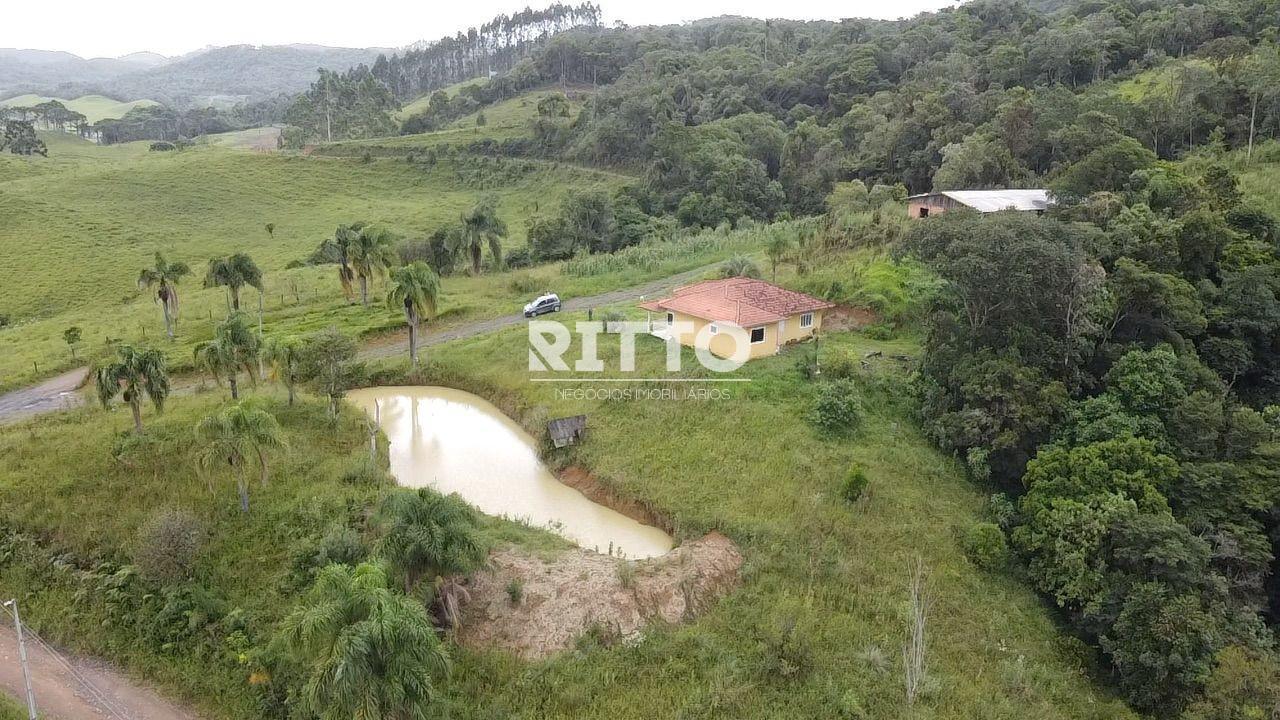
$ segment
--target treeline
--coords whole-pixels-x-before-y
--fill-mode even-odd
[[[1110,165],[1086,157],[1065,170],[1083,197],[1046,218],[1008,212],[986,217],[963,211],[916,223],[905,245],[949,282],[929,325],[920,380],[925,429],[940,446],[964,458],[972,475],[995,486],[994,515],[1026,562],[1028,577],[1110,661],[1116,682],[1135,706],[1165,718],[1269,717],[1280,704],[1280,666],[1274,653],[1280,518],[1280,267],[1276,217],[1243,201],[1235,176],[1220,164],[1197,159],[1186,172],[1139,147],[1119,184]]]
[[[57,100],[51,100],[31,106],[10,106],[0,107],[0,119],[24,121],[30,122],[38,129],[49,131],[73,132],[87,137],[90,133],[92,128],[84,114],[71,110]]]
[[[210,107],[182,111],[159,105],[133,107],[122,118],[111,118],[89,123],[83,114],[69,109],[56,99],[29,107],[0,107],[0,120],[9,119],[28,122],[36,129],[72,133],[106,144],[137,141],[181,142],[200,135],[219,133],[277,123],[283,120],[286,102],[292,102],[285,96],[249,104],[239,104],[227,111]]]
[[[459,33],[391,57],[379,56],[371,68],[372,75],[387,86],[398,100],[410,100],[436,89],[470,79],[496,73],[502,74],[511,70],[534,49],[545,45],[552,35],[577,27],[599,27],[602,13],[598,5],[585,2],[578,5],[554,4],[539,10],[528,9],[508,15],[501,14],[484,24]]]
[[[642,205],[649,214],[681,214],[687,223],[713,225],[747,216],[758,220],[823,212],[823,200],[839,180],[859,179],[869,184],[904,184],[910,191],[1039,185],[1099,145],[1099,138],[1129,137],[1162,158],[1174,158],[1205,143],[1224,148],[1247,147],[1280,131],[1280,47],[1272,39],[1275,15],[1264,0],[1235,0],[1186,6],[1171,0],[1154,0],[1131,6],[1078,2],[1045,13],[1020,0],[982,0],[901,22],[851,20],[838,23],[722,18],[679,26],[605,29],[592,22],[549,36],[501,76],[450,98],[440,93],[425,112],[402,125],[403,132],[428,131],[524,89],[551,84],[590,84],[598,88],[577,118],[540,113],[532,139],[508,141],[497,150],[633,168],[644,174]],[[478,52],[444,64],[450,81],[478,75]],[[401,82],[377,67],[369,72],[399,98]]]

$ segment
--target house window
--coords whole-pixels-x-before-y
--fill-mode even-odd
[[[812,327],[813,323],[813,313],[803,313],[800,318],[800,328],[808,328]]]
[[[750,340],[751,344],[756,344],[764,342],[765,338],[765,328],[761,327],[752,328],[750,332]]]
[[[713,323],[709,326],[710,330],[710,334],[714,335],[718,333],[718,327]]]
[[[674,313],[668,312],[666,317],[667,323],[669,326],[674,324]]]
[[[918,217],[924,218],[929,216],[929,209],[926,207],[920,207]]]

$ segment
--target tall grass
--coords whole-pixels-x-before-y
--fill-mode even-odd
[[[657,238],[612,253],[582,254],[564,263],[563,274],[573,277],[587,277],[636,270],[642,271],[651,270],[678,259],[706,255],[727,256],[731,253],[757,249],[762,246],[769,233],[795,233],[807,221],[795,221],[766,225],[751,224],[741,230],[705,229],[696,232],[682,231],[670,238]]]

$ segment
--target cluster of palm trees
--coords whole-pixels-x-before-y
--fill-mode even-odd
[[[403,313],[410,336],[409,354],[412,367],[416,370],[418,361],[418,332],[421,322],[435,318],[441,293],[439,276],[426,262],[417,261],[398,267],[398,256],[394,248],[395,236],[385,229],[363,222],[338,226],[333,237],[322,242],[316,255],[338,265],[338,278],[344,294],[350,301],[354,295],[354,287],[358,282],[361,304],[367,307],[369,303],[369,285],[377,278],[389,277],[390,282],[386,296],[387,307],[394,312]],[[495,222],[501,226],[501,233],[505,235],[505,227],[494,215],[492,219],[475,221],[476,246],[481,249],[488,233],[498,232]],[[501,257],[500,242],[494,238],[491,250]]]
[[[308,594],[283,623],[283,641],[293,656],[305,663],[307,679],[301,697],[306,710],[318,717],[414,718],[427,717],[434,698],[433,679],[447,675],[450,661],[434,624],[424,609],[431,608],[439,622],[456,628],[460,601],[467,593],[458,578],[483,566],[488,554],[476,512],[457,496],[443,496],[429,489],[392,491],[381,503],[374,517],[380,536],[377,559],[353,566],[335,563],[321,570]]]

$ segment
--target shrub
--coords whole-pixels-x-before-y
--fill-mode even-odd
[[[863,334],[868,338],[874,340],[885,341],[893,339],[895,332],[892,326],[886,323],[878,322],[868,326],[863,330]]]
[[[533,265],[533,256],[529,247],[526,246],[515,249],[508,253],[504,259],[509,269],[517,269],[529,267]]]
[[[293,559],[293,570],[302,585],[309,582],[317,571],[332,564],[355,566],[365,559],[369,553],[368,548],[355,530],[342,525],[336,525],[317,540],[304,545],[295,552]]]
[[[840,352],[823,359],[821,367],[823,375],[833,379],[850,378],[856,376],[859,365],[857,361],[851,354]]]
[[[542,281],[528,273],[516,273],[511,278],[508,284],[511,291],[515,293],[525,294],[538,292],[542,285]]]
[[[854,466],[848,470],[842,482],[840,490],[840,494],[846,501],[851,503],[855,502],[861,498],[866,490],[869,482],[864,470],[858,466]]]
[[[505,588],[507,594],[510,602],[514,606],[519,605],[523,597],[523,583],[521,579],[517,578],[512,578],[507,584]]]
[[[812,671],[814,664],[814,656],[812,648],[806,636],[797,629],[796,622],[793,618],[786,618],[777,634],[771,634],[765,637],[761,644],[761,661],[760,672],[767,680],[777,682],[789,682],[802,679]]]
[[[341,480],[344,483],[356,485],[377,485],[391,482],[392,480],[388,472],[366,458],[356,462],[343,473]]]
[[[857,387],[850,379],[836,379],[823,384],[816,400],[809,414],[810,421],[822,431],[835,434],[851,433],[860,426],[863,416],[863,408],[857,394]]]
[[[997,524],[983,522],[973,525],[966,533],[963,539],[963,549],[966,556],[977,566],[984,569],[991,569],[999,567],[1005,563],[1008,557],[1008,547],[1003,533]]]
[[[620,585],[625,589],[630,590],[634,588],[635,584],[635,564],[629,561],[623,560],[617,565],[617,575]]]
[[[198,519],[188,512],[179,510],[163,510],[154,515],[139,531],[137,548],[133,559],[145,577],[161,584],[173,584],[189,578],[202,548],[205,534],[203,527]]]
[[[5,314],[0,314],[0,328],[4,328],[11,324],[11,319],[9,315]]]

